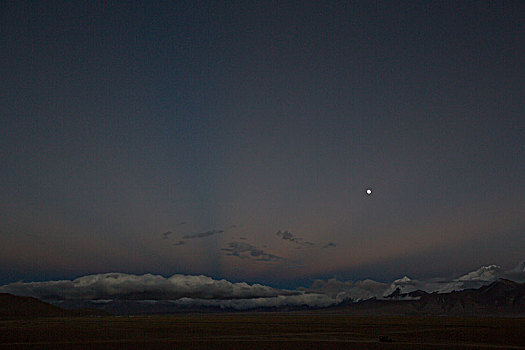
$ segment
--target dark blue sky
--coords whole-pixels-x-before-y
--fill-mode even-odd
[[[0,126],[0,282],[75,277],[83,274],[116,271],[135,273],[184,273],[279,284],[319,277],[391,279],[407,273],[419,277],[453,274],[490,263],[513,267],[525,252],[525,102],[525,5],[520,1],[322,2],[5,1],[0,6],[0,67],[1,71]],[[369,198],[364,192],[368,186],[375,190]]]

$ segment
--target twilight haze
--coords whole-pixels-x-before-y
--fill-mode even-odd
[[[112,272],[129,274],[196,275],[282,287],[298,287],[319,278],[353,280],[369,278],[388,282],[405,275],[421,279],[437,276],[456,276],[493,263],[508,272],[525,257],[525,44],[525,3],[520,1],[472,2],[311,2],[83,1],[3,1],[0,7],[1,104],[0,111],[0,283],[65,279]]]

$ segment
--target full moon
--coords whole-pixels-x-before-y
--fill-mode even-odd
[[[366,194],[369,195],[373,194],[372,193],[372,189],[368,188],[366,190]]]

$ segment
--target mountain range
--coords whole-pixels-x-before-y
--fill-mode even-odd
[[[401,293],[399,288],[386,297],[380,299],[374,298],[358,302],[345,302],[335,306],[324,309],[324,311],[354,315],[379,315],[388,316],[401,315],[426,316],[525,316],[525,283],[519,283],[505,279],[500,279],[490,284],[476,289],[468,289],[443,293],[434,292],[430,293],[418,290],[407,293]]]
[[[313,308],[307,305],[252,309],[251,312],[266,311],[312,312],[370,316],[397,316],[401,315],[420,316],[525,316],[525,283],[520,283],[504,279],[499,279],[494,282],[476,289],[468,289],[443,293],[434,292],[430,293],[418,290],[402,294],[400,287],[384,298],[373,298],[357,302],[346,300],[334,306],[319,308]],[[158,314],[200,312],[213,312],[236,311],[236,309],[213,306],[196,306],[192,304],[185,306],[167,301],[148,301],[128,300],[94,301],[68,301],[60,303],[60,307],[46,303],[34,298],[17,296],[4,293],[0,293],[0,318],[54,317],[114,314]]]

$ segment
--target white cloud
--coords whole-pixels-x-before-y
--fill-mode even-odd
[[[81,277],[71,281],[67,280],[59,281],[35,282],[26,283],[22,282],[14,283],[0,287],[0,291],[19,295],[32,296],[44,299],[116,299],[144,300],[146,299],[159,300],[178,299],[183,297],[209,299],[231,299],[265,297],[272,297],[284,294],[288,295],[294,293],[258,284],[234,283],[224,280],[216,280],[206,276],[174,275],[168,278],[158,275],[147,274],[143,275],[137,275],[118,273],[108,273]]]
[[[355,281],[339,281],[335,279],[329,279],[328,281],[318,280],[314,281],[311,287],[307,288],[300,288],[300,290],[313,293],[320,293],[331,297],[337,302],[341,302],[347,300],[359,301],[381,296],[382,296],[384,292],[389,286],[388,284],[374,281],[369,279],[353,282]]]
[[[227,308],[238,310],[261,308],[295,306],[322,307],[330,306],[335,304],[335,300],[324,294],[310,293],[302,293],[295,295],[279,295],[274,297],[264,298],[240,299],[219,300],[183,298],[172,302],[175,304],[187,306],[201,306]]]

